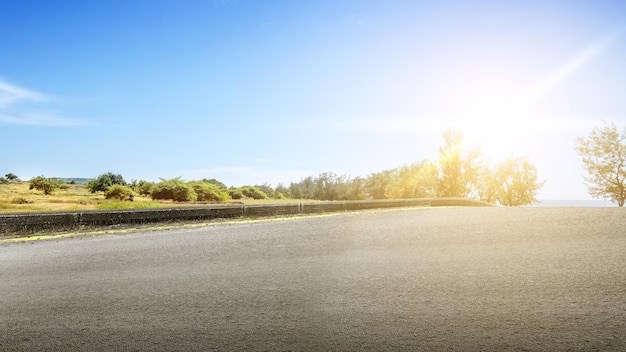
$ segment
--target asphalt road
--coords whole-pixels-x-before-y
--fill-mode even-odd
[[[547,351],[626,351],[626,211],[616,208],[434,208],[350,214],[247,224],[236,224],[163,231],[146,231],[33,242],[0,244],[0,350],[69,351],[73,350],[262,351]]]

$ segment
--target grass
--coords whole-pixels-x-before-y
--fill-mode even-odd
[[[84,184],[69,185],[64,189],[58,189],[50,195],[44,195],[43,191],[29,190],[29,182],[19,181],[0,185],[0,213],[36,212],[41,211],[75,211],[99,209],[121,209],[144,208],[159,208],[165,206],[200,206],[207,205],[207,203],[176,203],[169,201],[153,201],[150,197],[135,196],[135,202],[123,202],[105,198],[102,192],[94,194],[90,193]],[[298,202],[306,200],[279,200],[275,199],[259,200],[246,199],[232,202],[251,204],[276,204]],[[229,203],[212,203],[210,205],[233,204]]]
[[[70,185],[65,189],[59,189],[50,195],[44,195],[43,191],[29,190],[29,182],[11,182],[7,184],[0,184],[0,213],[19,212],[49,211],[76,210],[107,209],[134,208],[156,208],[163,205],[153,201],[149,198],[143,197],[135,197],[136,202],[121,202],[114,200],[107,200],[102,193],[93,194],[89,192],[85,185]]]
[[[132,202],[114,201],[110,201],[112,202],[107,202],[96,205],[96,209],[139,209],[154,208],[158,208],[163,207],[163,204],[150,201],[136,201]]]

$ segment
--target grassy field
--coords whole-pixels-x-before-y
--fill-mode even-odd
[[[122,202],[105,198],[102,192],[93,194],[88,191],[85,185],[64,185],[63,189],[59,189],[50,195],[44,195],[43,191],[29,190],[29,182],[11,182],[7,184],[0,184],[0,213],[47,211],[66,211],[101,209],[153,208],[157,208],[165,206],[183,206],[206,205],[206,203],[176,203],[169,201],[153,201],[150,197],[135,196],[135,202]],[[300,200],[243,200],[236,203],[255,204],[262,204],[283,203],[291,201],[296,202]],[[233,204],[231,202],[218,204]]]

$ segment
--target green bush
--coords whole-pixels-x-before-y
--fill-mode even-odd
[[[151,182],[143,180],[137,181],[133,180],[132,184],[131,182],[131,187],[134,191],[140,195],[145,196],[150,196],[152,187],[154,186],[154,182]]]
[[[29,182],[29,189],[35,189],[41,191],[43,191],[45,195],[51,194],[54,190],[58,189],[60,185],[57,179],[51,178],[46,178],[42,176],[38,176],[33,178]]]
[[[133,193],[132,189],[130,187],[121,185],[111,185],[105,192],[105,198],[108,199],[113,199],[111,198],[117,199],[121,201],[128,200]]]
[[[228,193],[221,190],[219,186],[213,183],[201,181],[199,182],[191,182],[190,184],[196,193],[198,201],[227,201],[230,197]]]
[[[266,193],[265,193],[256,187],[254,186],[244,186],[239,188],[241,192],[246,198],[259,199],[269,199],[269,198]]]
[[[232,188],[228,190],[228,191],[230,198],[234,200],[238,200],[243,198],[245,197],[239,188]]]
[[[178,178],[175,179],[163,180],[152,187],[151,194],[151,198],[154,200],[159,199],[163,200],[184,201],[196,201],[198,196],[192,186],[182,181]]]
[[[8,183],[8,179],[4,178],[5,177],[0,177],[0,184],[4,184]]]
[[[101,175],[97,178],[88,182],[87,185],[88,190],[92,193],[95,193],[99,191],[105,192],[110,186],[117,185],[126,185],[126,182],[120,174],[114,174],[110,172]]]

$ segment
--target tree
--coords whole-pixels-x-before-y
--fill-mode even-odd
[[[388,169],[390,170],[385,170],[371,174],[367,179],[365,183],[365,188],[366,192],[371,198],[378,199],[386,199],[388,193],[387,191],[390,184],[393,176],[396,171],[395,169]]]
[[[583,165],[588,174],[585,180],[590,194],[595,198],[600,198],[609,199],[613,202],[617,203],[619,207],[623,207],[626,200],[626,146],[624,142],[626,139],[626,131],[619,133],[615,124],[605,124],[602,128],[598,127],[594,128],[588,137],[577,139],[575,149],[582,158]]]
[[[477,179],[480,169],[480,153],[479,149],[464,150],[463,145],[464,138],[461,131],[453,129],[445,130],[443,135],[445,142],[444,146],[439,148],[439,176],[437,184],[437,195],[440,197],[463,197],[467,198],[471,197],[476,190]]]
[[[42,176],[38,176],[33,178],[29,182],[29,189],[34,189],[38,190],[43,191],[45,195],[51,194],[54,190],[58,189],[60,185],[57,179],[53,178],[46,178]]]
[[[517,158],[510,158],[499,164],[492,176],[486,174],[486,178],[492,182],[488,189],[491,193],[493,199],[502,205],[507,206],[521,206],[535,203],[537,191],[543,186],[544,182],[537,182],[537,170],[527,157],[521,157]]]
[[[10,181],[15,181],[19,179],[18,176],[12,173],[9,173],[5,175],[5,178]]]
[[[91,193],[95,193],[99,191],[105,192],[107,188],[113,185],[127,185],[121,174],[114,174],[110,172],[105,173],[99,176],[94,180],[89,181],[86,186]]]

